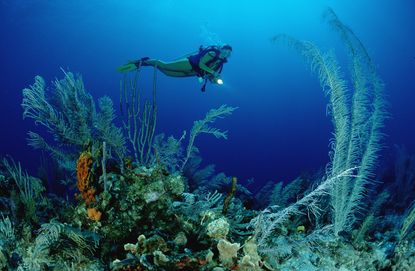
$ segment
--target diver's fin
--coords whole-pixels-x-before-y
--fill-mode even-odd
[[[117,71],[122,73],[125,72],[129,72],[137,69],[141,66],[149,66],[144,62],[151,59],[148,57],[144,57],[140,59],[135,61],[129,61],[128,63],[117,68]]]
[[[135,63],[130,62],[130,63],[123,65],[117,68],[117,71],[122,73],[127,72],[133,71],[137,69],[137,67]]]

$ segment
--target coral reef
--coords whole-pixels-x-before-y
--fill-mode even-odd
[[[64,171],[66,189],[64,195],[55,195],[45,189],[45,181],[31,176],[11,159],[3,159],[0,168],[0,269],[21,271],[72,270],[208,271],[333,270],[413,270],[415,266],[414,205],[410,205],[413,197],[407,197],[399,207],[400,214],[391,208],[385,209],[395,192],[403,193],[397,184],[370,190],[382,136],[380,130],[385,117],[382,85],[363,46],[350,29],[341,23],[333,11],[329,10],[326,16],[329,22],[341,35],[351,54],[354,92],[349,92],[334,55],[322,53],[314,44],[284,37],[311,62],[329,96],[335,132],[331,162],[326,173],[300,177],[289,183],[271,183],[255,196],[235,177],[228,177],[223,173],[216,173],[214,164],[202,167],[202,159],[195,143],[197,137],[204,132],[227,140],[227,132],[211,126],[217,120],[232,114],[236,108],[224,105],[210,110],[203,119],[194,122],[188,140],[185,132],[178,140],[174,136],[154,135],[157,112],[156,101],[144,103],[145,118],[141,118],[132,107],[128,109],[124,125],[134,158],[128,157],[121,130],[114,125],[114,112],[112,102],[108,97],[100,98],[97,113],[92,97],[85,89],[81,77],[64,72],[64,79],[55,81],[53,85],[56,92],[51,98],[45,88],[45,82],[40,76],[36,76],[34,85],[23,90],[23,115],[46,128],[52,135],[53,143],[45,136],[29,132],[29,144],[36,148],[46,149],[59,163],[59,169]],[[400,166],[396,177],[407,187],[414,187],[413,167]],[[126,81],[122,81],[121,95],[127,99]],[[137,84],[133,83],[131,92],[138,96]],[[146,138],[140,142],[136,136],[141,134]],[[77,187],[79,195],[72,197]],[[129,96],[136,103],[137,96]],[[261,210],[253,209],[252,206],[260,206]],[[368,195],[377,198],[371,201]]]

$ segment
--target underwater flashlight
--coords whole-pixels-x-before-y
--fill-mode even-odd
[[[222,85],[223,85],[223,80],[219,78],[216,80],[216,82],[217,84]]]

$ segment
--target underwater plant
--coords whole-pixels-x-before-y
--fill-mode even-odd
[[[99,243],[99,239],[97,235],[93,233],[83,232],[70,226],[54,221],[47,223],[43,223],[38,231],[35,240],[26,247],[22,253],[22,259],[17,270],[45,270],[49,267],[56,269],[61,269],[69,264],[73,266],[73,270],[86,267],[94,264],[102,270],[102,266],[98,263],[93,262],[89,263],[88,256],[92,256]]]
[[[182,142],[185,136],[185,133],[181,138],[177,140],[174,136],[169,136],[166,140],[164,135],[166,134],[162,133],[155,136],[153,145],[154,151],[154,155],[156,156],[156,160],[162,165],[170,172],[175,172],[179,169],[181,162],[183,158],[183,151]]]
[[[274,205],[282,207],[287,207],[290,202],[295,201],[292,199],[296,199],[300,196],[300,192],[305,189],[303,189],[304,183],[306,182],[303,178],[299,177],[297,177],[297,178],[285,184],[282,182],[278,182],[271,191],[272,191],[272,193],[270,197],[270,201],[269,205]]]
[[[26,172],[22,168],[20,162],[16,163],[13,159],[8,159],[4,158],[2,163],[6,169],[10,176],[14,181],[18,191],[18,198],[23,206],[23,210],[19,213],[23,213],[25,220],[30,221],[30,220],[37,221],[36,208],[37,202],[41,197],[41,193],[45,190],[40,180],[31,176]]]
[[[286,35],[274,36],[273,41],[284,41],[300,52],[310,65],[313,72],[317,73],[322,87],[330,101],[329,107],[334,127],[334,137],[331,142],[330,162],[325,173],[329,176],[336,176],[345,170],[358,167],[357,177],[340,179],[334,185],[330,193],[332,209],[333,234],[338,235],[342,232],[350,232],[356,224],[358,216],[356,215],[361,209],[367,189],[372,183],[377,160],[381,149],[383,136],[382,129],[387,116],[385,100],[383,96],[383,84],[376,72],[375,68],[364,46],[351,30],[341,22],[333,11],[329,8],[324,16],[335,30],[339,32],[348,50],[351,61],[351,84],[350,88],[342,73],[339,65],[333,52],[325,53],[321,52],[312,42],[300,41]]]
[[[132,77],[126,74],[120,82],[120,104],[121,112],[123,115],[125,110],[125,117],[123,121],[123,127],[126,132],[128,140],[133,150],[135,161],[141,165],[148,166],[153,162],[153,158],[152,154],[154,137],[157,120],[157,106],[156,95],[157,69],[154,67],[152,93],[152,100],[146,100],[142,106],[141,101],[142,93],[138,85],[141,68],[137,70]]]
[[[33,119],[35,123],[43,126],[52,135],[53,143],[48,142],[43,136],[34,132],[28,132],[28,140],[29,144],[36,149],[46,150],[56,160],[62,168],[71,172],[75,171],[75,162],[80,152],[90,146],[96,157],[100,155],[103,142],[110,146],[111,150],[121,162],[126,153],[125,140],[120,129],[112,123],[115,117],[112,100],[108,97],[103,97],[99,99],[99,105],[100,111],[96,110],[95,102],[90,94],[86,91],[81,77],[68,72],[63,71],[65,77],[61,80],[55,80],[53,83],[54,89],[52,98],[47,96],[45,80],[41,77],[36,75],[34,84],[27,88],[23,89],[23,97],[22,106],[24,111],[22,117]]]
[[[373,176],[374,176],[379,153],[383,146],[382,141],[384,137],[382,130],[385,120],[388,116],[386,109],[386,102],[384,96],[384,86],[376,71],[376,68],[368,54],[366,49],[351,29],[342,23],[332,9],[327,9],[325,16],[331,26],[340,34],[348,49],[351,59],[351,68],[350,72],[352,77],[353,92],[351,98],[351,110],[350,115],[343,115],[347,120],[346,127],[339,123],[338,129],[344,130],[345,135],[349,137],[346,150],[339,139],[339,146],[337,146],[337,134],[336,137],[336,146],[334,149],[331,172],[335,174],[338,171],[351,166],[359,166],[358,176],[354,181],[350,180],[344,180],[334,187],[334,191],[331,195],[334,212],[334,232],[337,234],[343,231],[350,231],[356,222],[357,218],[356,214],[362,206],[362,199],[366,195],[367,185],[373,184]]]
[[[182,165],[180,170],[183,170],[187,163],[189,159],[194,153],[196,150],[194,146],[194,142],[197,136],[203,133],[211,134],[217,138],[222,138],[227,139],[227,131],[222,131],[219,129],[210,126],[209,124],[214,123],[216,120],[232,114],[238,107],[233,107],[225,105],[221,105],[220,107],[215,109],[211,109],[205,116],[205,118],[201,120],[195,121],[191,130],[190,133],[188,145],[186,149],[186,154]]]
[[[408,209],[406,213],[405,218],[403,219],[399,237],[399,242],[401,242],[406,239],[411,231],[414,227],[415,223],[415,200]]]
[[[198,155],[198,149],[195,145],[195,139],[202,133],[211,134],[217,138],[227,139],[227,131],[223,131],[210,125],[218,119],[231,115],[237,108],[226,105],[221,105],[220,107],[209,110],[203,119],[194,121],[185,151],[183,150],[182,143],[185,139],[187,133],[185,130],[179,140],[172,136],[168,137],[166,141],[164,138],[166,136],[163,134],[156,135],[153,146],[154,150],[153,159],[153,163],[158,163],[167,168],[172,172],[179,171],[194,178],[196,182],[201,181],[213,174],[214,170],[214,165],[208,165],[202,170],[198,169],[202,160]]]
[[[348,49],[351,60],[351,85],[346,81],[333,51],[324,54],[313,42],[301,41],[286,35],[278,35],[272,38],[272,42],[284,42],[298,51],[311,66],[311,70],[317,74],[324,92],[329,98],[329,111],[334,127],[334,137],[331,141],[330,162],[326,169],[326,175],[317,187],[294,203],[287,205],[281,193],[282,184],[276,184],[270,206],[261,212],[249,224],[255,231],[253,236],[258,246],[259,253],[275,268],[280,268],[282,259],[286,265],[304,270],[311,267],[305,266],[328,266],[332,263],[323,264],[309,260],[297,263],[303,259],[290,256],[295,252],[314,253],[313,248],[324,250],[324,244],[337,248],[342,245],[338,240],[352,238],[352,230],[356,229],[363,212],[369,212],[367,218],[357,232],[353,232],[356,245],[363,240],[373,223],[374,217],[387,196],[386,192],[380,195],[379,200],[371,205],[371,210],[365,210],[367,192],[373,186],[377,160],[382,146],[383,135],[382,130],[384,122],[387,117],[385,100],[383,96],[383,85],[363,45],[349,28],[342,24],[330,8],[325,15],[329,22],[341,35]],[[298,241],[298,236],[307,232],[307,236]],[[307,230],[305,225],[315,228]],[[306,219],[298,219],[306,214]],[[325,208],[330,202],[331,208]],[[379,266],[387,264],[383,261]],[[287,247],[286,251],[281,247]]]
[[[11,221],[9,217],[8,216],[4,217],[2,213],[2,217],[0,221],[0,234],[1,246],[4,247],[8,247],[10,250],[13,246],[16,240],[15,231]]]
[[[415,193],[408,193],[408,191],[415,191],[415,154],[410,155],[404,146],[395,146],[396,152],[395,158],[396,160],[394,167],[394,173],[393,171],[394,180],[392,184],[390,184],[389,190],[394,190],[393,194],[391,195],[391,199],[394,203],[396,209],[404,210],[408,205],[415,200]]]
[[[254,236],[259,247],[260,251],[264,252],[275,244],[269,244],[270,240],[273,236],[273,232],[277,229],[277,227],[286,222],[293,216],[302,214],[302,208],[306,208],[309,214],[316,216],[319,216],[322,210],[320,206],[320,200],[329,194],[331,189],[340,181],[346,178],[356,178],[355,172],[357,168],[350,168],[335,176],[333,176],[325,180],[311,192],[292,204],[281,210],[276,206],[271,206],[260,212],[258,216],[251,220],[250,225],[254,230],[255,232]]]

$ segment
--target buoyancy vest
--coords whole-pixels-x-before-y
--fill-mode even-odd
[[[194,72],[196,72],[197,76],[202,77],[203,77],[207,74],[206,71],[202,70],[199,65],[201,59],[207,54],[212,52],[214,53],[214,57],[210,60],[204,64],[210,68],[212,68],[213,64],[217,63],[217,66],[213,70],[219,73],[222,71],[224,63],[226,63],[228,59],[224,58],[220,58],[220,51],[217,46],[210,46],[206,47],[200,46],[199,51],[197,54],[189,56],[188,58]]]

